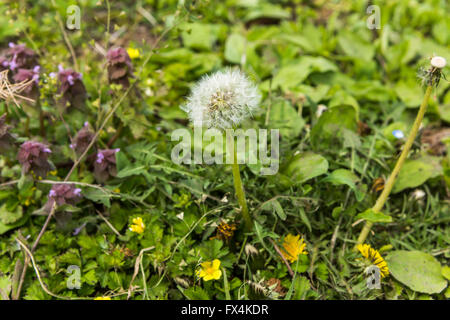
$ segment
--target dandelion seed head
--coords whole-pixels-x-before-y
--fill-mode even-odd
[[[441,69],[445,67],[446,65],[446,59],[443,57],[438,56],[434,56],[431,60],[431,64],[433,67]]]
[[[188,113],[189,118],[195,126],[204,126],[209,128],[213,127],[223,129],[231,128],[240,123],[254,112],[259,105],[261,97],[256,87],[248,78],[244,73],[239,70],[228,69],[224,71],[219,71],[211,75],[204,76],[193,88],[186,104],[180,108]]]

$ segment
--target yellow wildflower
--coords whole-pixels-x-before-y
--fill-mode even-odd
[[[363,257],[367,259],[372,265],[376,265],[380,270],[381,279],[389,275],[389,270],[386,261],[383,259],[378,251],[374,249],[368,244],[359,244],[357,247],[358,251],[359,250]]]
[[[140,54],[139,49],[131,48],[131,47],[127,49],[127,52],[131,59],[135,59],[140,57]]]
[[[210,261],[204,262],[201,264],[201,268],[197,272],[197,276],[201,278],[205,281],[214,280],[212,279],[217,280],[221,278],[222,272],[220,269],[220,260],[216,259],[215,258],[212,262]]]
[[[291,234],[288,234],[284,239],[283,245],[284,253],[283,251],[283,256],[292,263],[296,261],[297,261],[299,254],[304,254],[305,255],[309,253],[305,250],[306,244],[303,238],[300,238],[300,235],[295,236]]]
[[[107,296],[103,296],[105,297],[97,297],[93,300],[111,300],[111,298]]]
[[[132,220],[132,224],[129,229],[131,231],[136,233],[141,234],[143,233],[145,229],[145,225],[141,217],[137,217]]]

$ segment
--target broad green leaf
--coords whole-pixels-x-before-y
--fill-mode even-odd
[[[328,161],[321,155],[309,152],[301,153],[294,156],[285,169],[282,173],[295,183],[302,183],[306,181],[326,173],[328,170]]]
[[[226,60],[233,63],[237,63],[237,64],[241,63],[242,57],[245,52],[246,40],[243,36],[238,33],[232,33],[227,39],[225,43],[225,50],[224,55]]]
[[[345,185],[349,186],[352,190],[356,190],[356,183],[359,179],[354,173],[349,170],[345,169],[338,169],[336,170],[335,170],[324,179],[323,182],[329,182],[335,185]]]
[[[411,289],[418,292],[430,294],[439,293],[447,287],[447,280],[442,276],[440,263],[430,254],[419,251],[410,251],[398,250],[389,253],[386,258],[390,272],[394,278]]]
[[[448,280],[450,280],[450,266],[443,266],[441,271],[443,276]]]
[[[413,188],[421,185],[430,178],[434,175],[434,167],[432,164],[428,163],[418,160],[406,160],[396,180],[395,184],[393,188],[392,193],[397,193],[405,189],[409,188]]]
[[[275,129],[280,129],[280,135],[284,137],[295,137],[299,135],[305,123],[302,117],[299,116],[297,111],[287,100],[283,100],[273,104],[270,110],[269,119],[269,127]]]
[[[217,39],[219,31],[219,26],[210,24],[200,23],[188,23],[184,24],[181,28],[183,29],[182,36],[183,42],[186,47],[203,50],[211,50],[213,45]]]
[[[316,147],[328,148],[332,146],[336,149],[336,145],[342,138],[342,133],[346,130],[356,131],[357,125],[357,115],[354,108],[350,106],[341,106],[332,108],[323,113],[314,126],[311,131],[311,142]]]
[[[363,219],[367,221],[374,222],[378,222],[387,223],[392,222],[392,217],[381,212],[376,212],[371,209],[369,209],[359,214],[355,217],[355,220]]]

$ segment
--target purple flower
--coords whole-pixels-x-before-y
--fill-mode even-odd
[[[105,182],[109,178],[117,174],[116,163],[116,159],[115,154],[121,149],[107,149],[103,150],[99,150],[97,154],[97,159],[94,164],[94,175],[98,182]]]
[[[82,197],[81,193],[81,189],[77,188],[72,184],[54,184],[48,195],[49,199],[45,205],[45,209],[48,213],[55,202],[57,206],[60,206],[66,204],[74,205],[80,201]]]
[[[33,141],[25,141],[21,146],[18,153],[18,161],[22,166],[22,170],[24,174],[30,172],[34,173],[38,177],[45,177],[50,169],[51,171],[51,166],[48,160],[48,155],[52,152],[46,145],[39,142]]]
[[[92,132],[90,128],[88,122],[85,122],[83,128],[79,130],[74,139],[72,144],[70,146],[78,155],[82,154],[86,149],[89,145],[95,135],[93,131]]]
[[[132,77],[133,68],[131,60],[126,50],[121,47],[117,47],[109,50],[107,54],[107,62],[108,78],[110,83],[121,84],[126,89],[129,85],[129,78]]]
[[[27,69],[32,69],[38,64],[37,55],[33,50],[26,47],[25,45],[19,44],[10,43],[9,47],[6,51],[6,56],[9,60],[9,67],[12,71],[20,68]]]
[[[24,92],[25,92],[26,96],[35,99],[40,96],[39,95],[39,90],[38,86],[39,80],[39,74],[40,66],[36,66],[32,69],[26,69],[20,68],[17,72],[13,77],[14,83],[18,83],[26,81],[34,80],[34,83],[25,88]]]
[[[61,102],[64,106],[68,103],[73,106],[78,107],[82,107],[87,97],[86,89],[82,81],[82,77],[81,73],[78,73],[71,69],[64,69],[60,64],[58,67],[58,79],[60,83],[59,91],[62,95]]]

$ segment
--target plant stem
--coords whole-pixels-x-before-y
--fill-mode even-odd
[[[233,160],[232,169],[234,182],[234,186],[239,205],[240,205],[243,217],[245,221],[245,226],[247,231],[251,231],[253,224],[252,219],[248,211],[248,209],[245,196],[245,192],[243,187],[241,178],[240,173],[239,165],[237,161],[237,154],[236,147],[234,143],[234,137],[227,134],[228,152],[233,151]]]
[[[410,150],[419,130],[422,121],[426,111],[429,99],[431,95],[433,86],[429,85],[426,90],[424,98],[420,106],[417,116],[411,129],[410,133],[401,153],[399,158],[392,172],[385,185],[383,190],[372,209],[375,212],[380,212],[382,209],[395,183],[395,181],[407,157]],[[359,236],[356,244],[355,249],[357,245],[364,243],[369,233],[373,223],[367,220]]]

